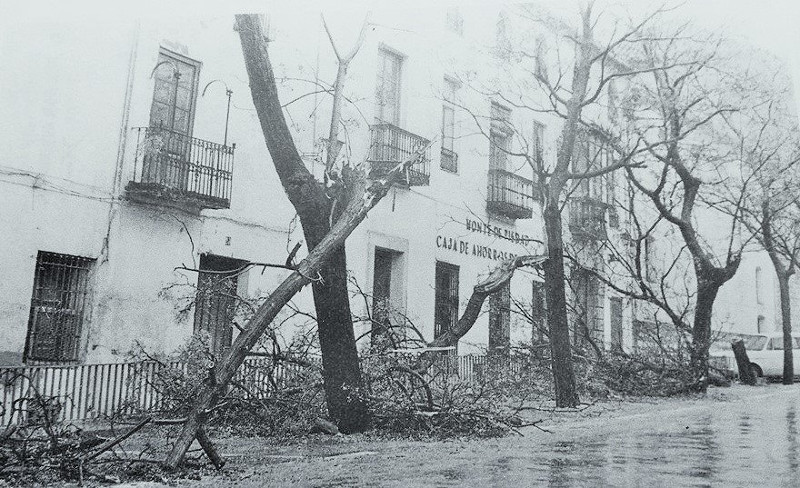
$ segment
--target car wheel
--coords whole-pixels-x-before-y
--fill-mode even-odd
[[[762,369],[756,364],[752,363],[750,365],[750,369],[754,377],[759,378],[763,377],[763,373]]]

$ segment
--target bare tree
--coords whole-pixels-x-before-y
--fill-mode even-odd
[[[783,384],[792,384],[794,375],[792,349],[791,301],[789,281],[796,269],[800,251],[800,202],[797,195],[798,176],[797,167],[800,156],[796,134],[797,127],[788,79],[784,76],[782,67],[778,65],[777,70],[765,68],[756,73],[751,91],[753,97],[758,96],[763,102],[744,114],[724,118],[738,148],[739,171],[715,194],[711,204],[731,215],[737,215],[744,227],[750,232],[761,249],[767,252],[778,279],[784,347]]]
[[[737,170],[740,154],[726,118],[750,109],[760,101],[750,96],[746,81],[749,75],[731,63],[723,53],[726,47],[721,40],[711,36],[692,36],[684,26],[667,34],[652,34],[641,42],[641,58],[637,61],[645,66],[659,66],[647,77],[641,77],[633,90],[625,111],[630,131],[644,141],[648,150],[642,161],[647,167],[641,169],[627,168],[626,173],[636,189],[644,195],[665,222],[677,230],[691,259],[696,293],[692,310],[692,328],[691,367],[696,375],[698,389],[706,389],[708,375],[708,351],[710,343],[713,307],[720,288],[733,277],[739,266],[744,242],[739,235],[744,189],[739,185],[734,193],[729,225],[720,225],[721,215],[706,198],[727,181],[725,175]]]
[[[308,249],[314,249],[330,231],[347,206],[352,190],[357,187],[355,173],[346,166],[341,169],[341,174],[335,174],[334,166],[340,149],[339,131],[343,90],[349,64],[357,53],[366,33],[367,25],[365,20],[358,42],[347,54],[340,54],[330,36],[338,67],[333,95],[333,104],[324,183],[317,181],[303,163],[285,119],[279,100],[266,42],[258,17],[253,15],[237,15],[237,24],[254,103],[262,128],[265,140],[276,170],[287,195],[299,216]],[[355,392],[361,387],[361,377],[347,290],[347,271],[345,246],[341,245],[319,271],[322,278],[312,283],[320,346],[322,354],[326,397],[329,413],[341,431],[346,433],[364,430],[369,424],[368,408]]]
[[[636,145],[618,153],[612,162],[602,156],[611,142],[617,140],[618,128],[600,122],[605,119],[601,114],[606,111],[600,102],[605,99],[609,84],[617,80],[623,80],[651,71],[653,67],[631,68],[615,60],[615,55],[637,40],[637,35],[660,11],[618,32],[615,26],[609,36],[598,36],[599,15],[595,15],[591,1],[580,13],[580,24],[575,28],[542,16],[536,8],[520,7],[520,17],[532,31],[546,25],[574,47],[571,65],[558,65],[556,74],[551,77],[545,62],[541,40],[536,38],[533,54],[524,46],[505,45],[522,59],[515,71],[512,93],[492,92],[510,106],[537,114],[550,114],[562,120],[557,157],[554,165],[548,166],[534,144],[523,144],[535,150],[508,154],[524,158],[533,169],[543,204],[543,215],[548,259],[544,264],[548,324],[556,402],[558,407],[575,407],[578,403],[571,353],[565,281],[562,210],[569,195],[583,181],[602,178],[617,170],[634,164],[634,157],[645,149]],[[582,151],[590,138],[600,143],[594,150]],[[518,132],[519,139],[527,140]],[[530,87],[528,92],[520,87]],[[598,37],[608,38],[605,42]]]
[[[267,144],[287,195],[298,210],[310,250],[306,258],[296,265],[288,262],[284,267],[294,270],[261,304],[236,338],[229,351],[214,365],[199,391],[177,439],[165,462],[166,467],[174,468],[180,463],[194,439],[198,438],[207,452],[214,452],[203,430],[203,424],[216,399],[222,395],[237,369],[280,311],[303,286],[313,284],[317,313],[318,331],[323,358],[323,375],[329,412],[345,432],[362,430],[369,425],[369,411],[358,390],[361,386],[360,371],[350,313],[344,250],[345,240],[389,190],[429,148],[421,147],[408,159],[400,163],[379,180],[367,180],[362,170],[352,169],[342,175],[345,182],[341,191],[347,194],[336,207],[329,200],[323,188],[302,164],[283,116],[266,42],[258,17],[254,15],[237,15],[237,24],[251,85],[251,90]]]

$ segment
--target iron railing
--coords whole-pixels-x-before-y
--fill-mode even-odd
[[[138,362],[75,365],[51,365],[0,367],[0,421],[4,425],[26,422],[31,414],[44,403],[51,409],[53,419],[62,421],[85,420],[117,415],[131,415],[144,411],[157,412],[165,409],[167,400],[162,389],[162,380],[169,374],[188,372],[188,363],[179,361],[164,362],[144,361]],[[270,389],[280,388],[301,373],[304,367],[293,363],[283,363],[269,367],[270,358],[247,358],[236,374],[235,381],[249,387],[248,391],[261,395],[267,395]]]
[[[153,196],[167,198],[192,200],[202,208],[230,208],[233,162],[235,145],[229,146],[202,140],[164,128],[144,127],[137,129],[137,147],[134,172],[134,179],[128,187],[129,192],[138,193],[148,193]]]
[[[388,123],[380,123],[370,127],[371,141],[368,159],[370,166],[370,178],[379,178],[384,176],[396,166],[409,158],[422,147],[428,144],[428,140],[405,130]],[[428,185],[430,178],[430,153],[429,148],[418,160],[409,167],[402,182],[410,186]]]
[[[488,169],[487,209],[491,212],[515,219],[526,219],[532,217],[533,194],[533,185],[532,181],[508,171],[500,169]]]
[[[175,374],[189,373],[187,362],[175,361],[168,362],[142,361],[137,362],[75,365],[52,365],[0,367],[0,424],[8,425],[28,422],[43,407],[48,409],[51,420],[73,421],[139,414],[143,412],[163,412],[170,407],[169,400],[162,389],[164,380]],[[453,376],[464,382],[481,382],[489,374],[520,374],[527,366],[529,359],[515,357],[471,355],[461,356],[448,355],[438,358],[425,374],[425,379],[432,385],[441,385]],[[234,379],[246,397],[268,398],[277,389],[284,388],[300,378],[309,370],[309,366],[288,362],[274,364],[270,358],[248,357],[238,370]],[[318,368],[320,364],[313,359],[310,367]]]
[[[606,221],[605,216],[608,205],[595,199],[584,197],[572,199],[569,204],[569,225],[570,231],[574,236],[594,240],[606,240],[607,236]]]
[[[451,150],[443,147],[441,148],[440,163],[440,167],[444,170],[455,173],[459,172],[458,171],[458,154]]]

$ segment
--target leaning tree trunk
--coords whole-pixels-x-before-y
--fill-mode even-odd
[[[464,311],[454,327],[446,331],[429,343],[427,347],[444,347],[455,346],[458,342],[473,326],[479,317],[482,306],[488,296],[501,290],[505,285],[509,283],[516,269],[525,266],[534,266],[539,265],[547,260],[547,256],[533,255],[526,255],[506,260],[491,271],[487,278],[475,286]],[[413,367],[414,371],[422,373],[434,363],[437,357],[436,353],[430,351],[422,354]]]
[[[788,385],[792,384],[794,379],[793,354],[794,341],[792,335],[791,312],[791,301],[789,285],[789,274],[784,270],[779,271],[776,267],[779,286],[782,326],[784,348],[783,363],[783,384]]]
[[[251,15],[237,15],[236,20],[255,109],[258,115],[265,141],[284,190],[299,216],[308,249],[313,251],[330,231],[331,221],[336,222],[347,202],[347,191],[338,200],[329,198],[320,184],[308,171],[300,157],[284,117],[278,96],[274,75],[265,40],[258,17]],[[346,254],[343,242],[320,269],[321,280],[312,284],[323,365],[324,386],[329,414],[342,432],[349,433],[365,430],[369,426],[370,418],[366,403],[356,393],[362,385],[347,288]],[[342,84],[338,76],[337,83]]]
[[[247,355],[286,303],[304,286],[320,278],[325,263],[342,250],[346,239],[366,217],[368,212],[386,195],[392,186],[422,152],[427,150],[429,145],[416,152],[409,160],[399,164],[389,172],[385,179],[364,184],[363,179],[357,187],[361,196],[350,199],[350,204],[327,235],[311,250],[306,258],[297,265],[295,269],[263,302],[238,336],[227,353],[212,368],[194,398],[191,409],[181,431],[165,461],[165,467],[175,469],[182,460],[203,424],[210,410],[216,402],[225,393],[228,384]]]
[[[562,224],[560,208],[557,200],[547,199],[543,214],[546,234],[549,259],[544,263],[545,285],[552,366],[556,403],[557,407],[576,407],[579,401],[576,391],[570,341],[566,302],[565,278],[563,256]]]

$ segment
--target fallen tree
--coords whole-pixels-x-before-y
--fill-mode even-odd
[[[173,469],[178,466],[203,425],[208,411],[212,408],[219,396],[223,394],[236,371],[272,321],[289,300],[305,286],[319,280],[320,272],[330,257],[340,251],[346,239],[366,217],[368,212],[388,193],[394,182],[399,181],[407,169],[426,152],[430,144],[419,149],[407,160],[398,164],[382,180],[368,181],[362,173],[350,175],[358,184],[353,193],[361,197],[351,198],[348,205],[329,233],[309,253],[295,268],[293,272],[268,296],[245,326],[223,358],[210,369],[207,377],[199,390],[181,431],[165,461],[165,467]]]
[[[447,330],[428,344],[428,348],[445,348],[455,346],[458,342],[474,325],[480,313],[483,304],[490,295],[502,289],[511,279],[516,269],[525,266],[539,266],[547,260],[547,255],[527,255],[517,257],[504,261],[490,272],[484,280],[475,286],[465,309],[453,328]],[[438,353],[434,351],[427,351],[421,355],[413,370],[420,372],[427,370],[436,359]]]

